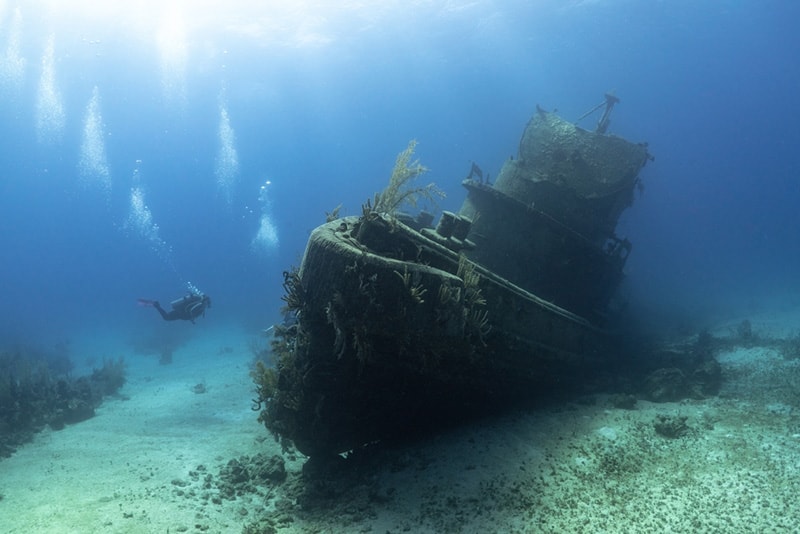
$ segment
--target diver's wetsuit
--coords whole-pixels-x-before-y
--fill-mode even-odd
[[[164,320],[168,321],[179,320],[190,320],[193,324],[195,319],[204,314],[206,309],[211,307],[211,302],[208,296],[201,294],[187,294],[186,296],[171,302],[172,310],[168,312],[163,309],[158,301],[151,303],[159,312]]]

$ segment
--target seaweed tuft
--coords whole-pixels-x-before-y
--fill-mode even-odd
[[[404,203],[415,208],[420,200],[426,200],[434,202],[439,198],[444,198],[444,193],[432,183],[422,187],[411,187],[411,183],[418,177],[427,172],[428,168],[420,164],[419,160],[412,161],[417,142],[416,140],[411,140],[406,149],[398,154],[388,185],[382,192],[376,194],[369,208],[374,212],[394,215]]]

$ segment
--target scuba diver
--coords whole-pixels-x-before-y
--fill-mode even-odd
[[[162,308],[158,301],[142,299],[137,300],[141,306],[152,306],[157,310],[165,321],[184,320],[190,320],[194,325],[196,317],[205,316],[205,310],[211,307],[211,299],[206,295],[199,292],[189,292],[184,297],[174,300],[170,303],[172,309],[168,312]]]

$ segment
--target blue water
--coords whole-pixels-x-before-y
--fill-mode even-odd
[[[61,341],[79,332],[143,332],[161,322],[153,310],[136,306],[137,297],[169,301],[184,293],[189,282],[213,297],[213,308],[193,328],[236,323],[256,330],[279,319],[282,271],[299,263],[309,232],[341,202],[343,214],[358,214],[362,203],[386,183],[397,153],[413,138],[419,141],[416,154],[448,197],[440,207],[457,210],[465,194],[460,186],[473,160],[495,177],[505,159],[515,153],[522,130],[538,104],[574,121],[613,88],[621,99],[608,132],[648,144],[656,159],[641,173],[645,190],[621,221],[618,232],[634,241],[625,290],[633,302],[657,313],[675,311],[697,316],[752,308],[779,296],[786,307],[800,303],[800,242],[798,238],[800,77],[799,3],[784,1],[493,1],[455,2],[376,1],[357,8],[346,2],[225,2],[185,2],[170,10],[168,2],[31,2],[0,1],[0,285],[0,344]],[[593,129],[596,114],[580,124]]]

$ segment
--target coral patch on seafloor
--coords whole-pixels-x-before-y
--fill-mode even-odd
[[[105,396],[114,395],[125,382],[125,365],[122,358],[106,360],[88,376],[74,377],[68,372],[63,372],[63,365],[56,369],[48,364],[49,360],[38,358],[35,354],[20,350],[12,351],[0,351],[0,457],[9,457],[19,445],[32,439],[33,435],[48,426],[55,430],[63,429],[65,425],[79,422],[92,417]]]

